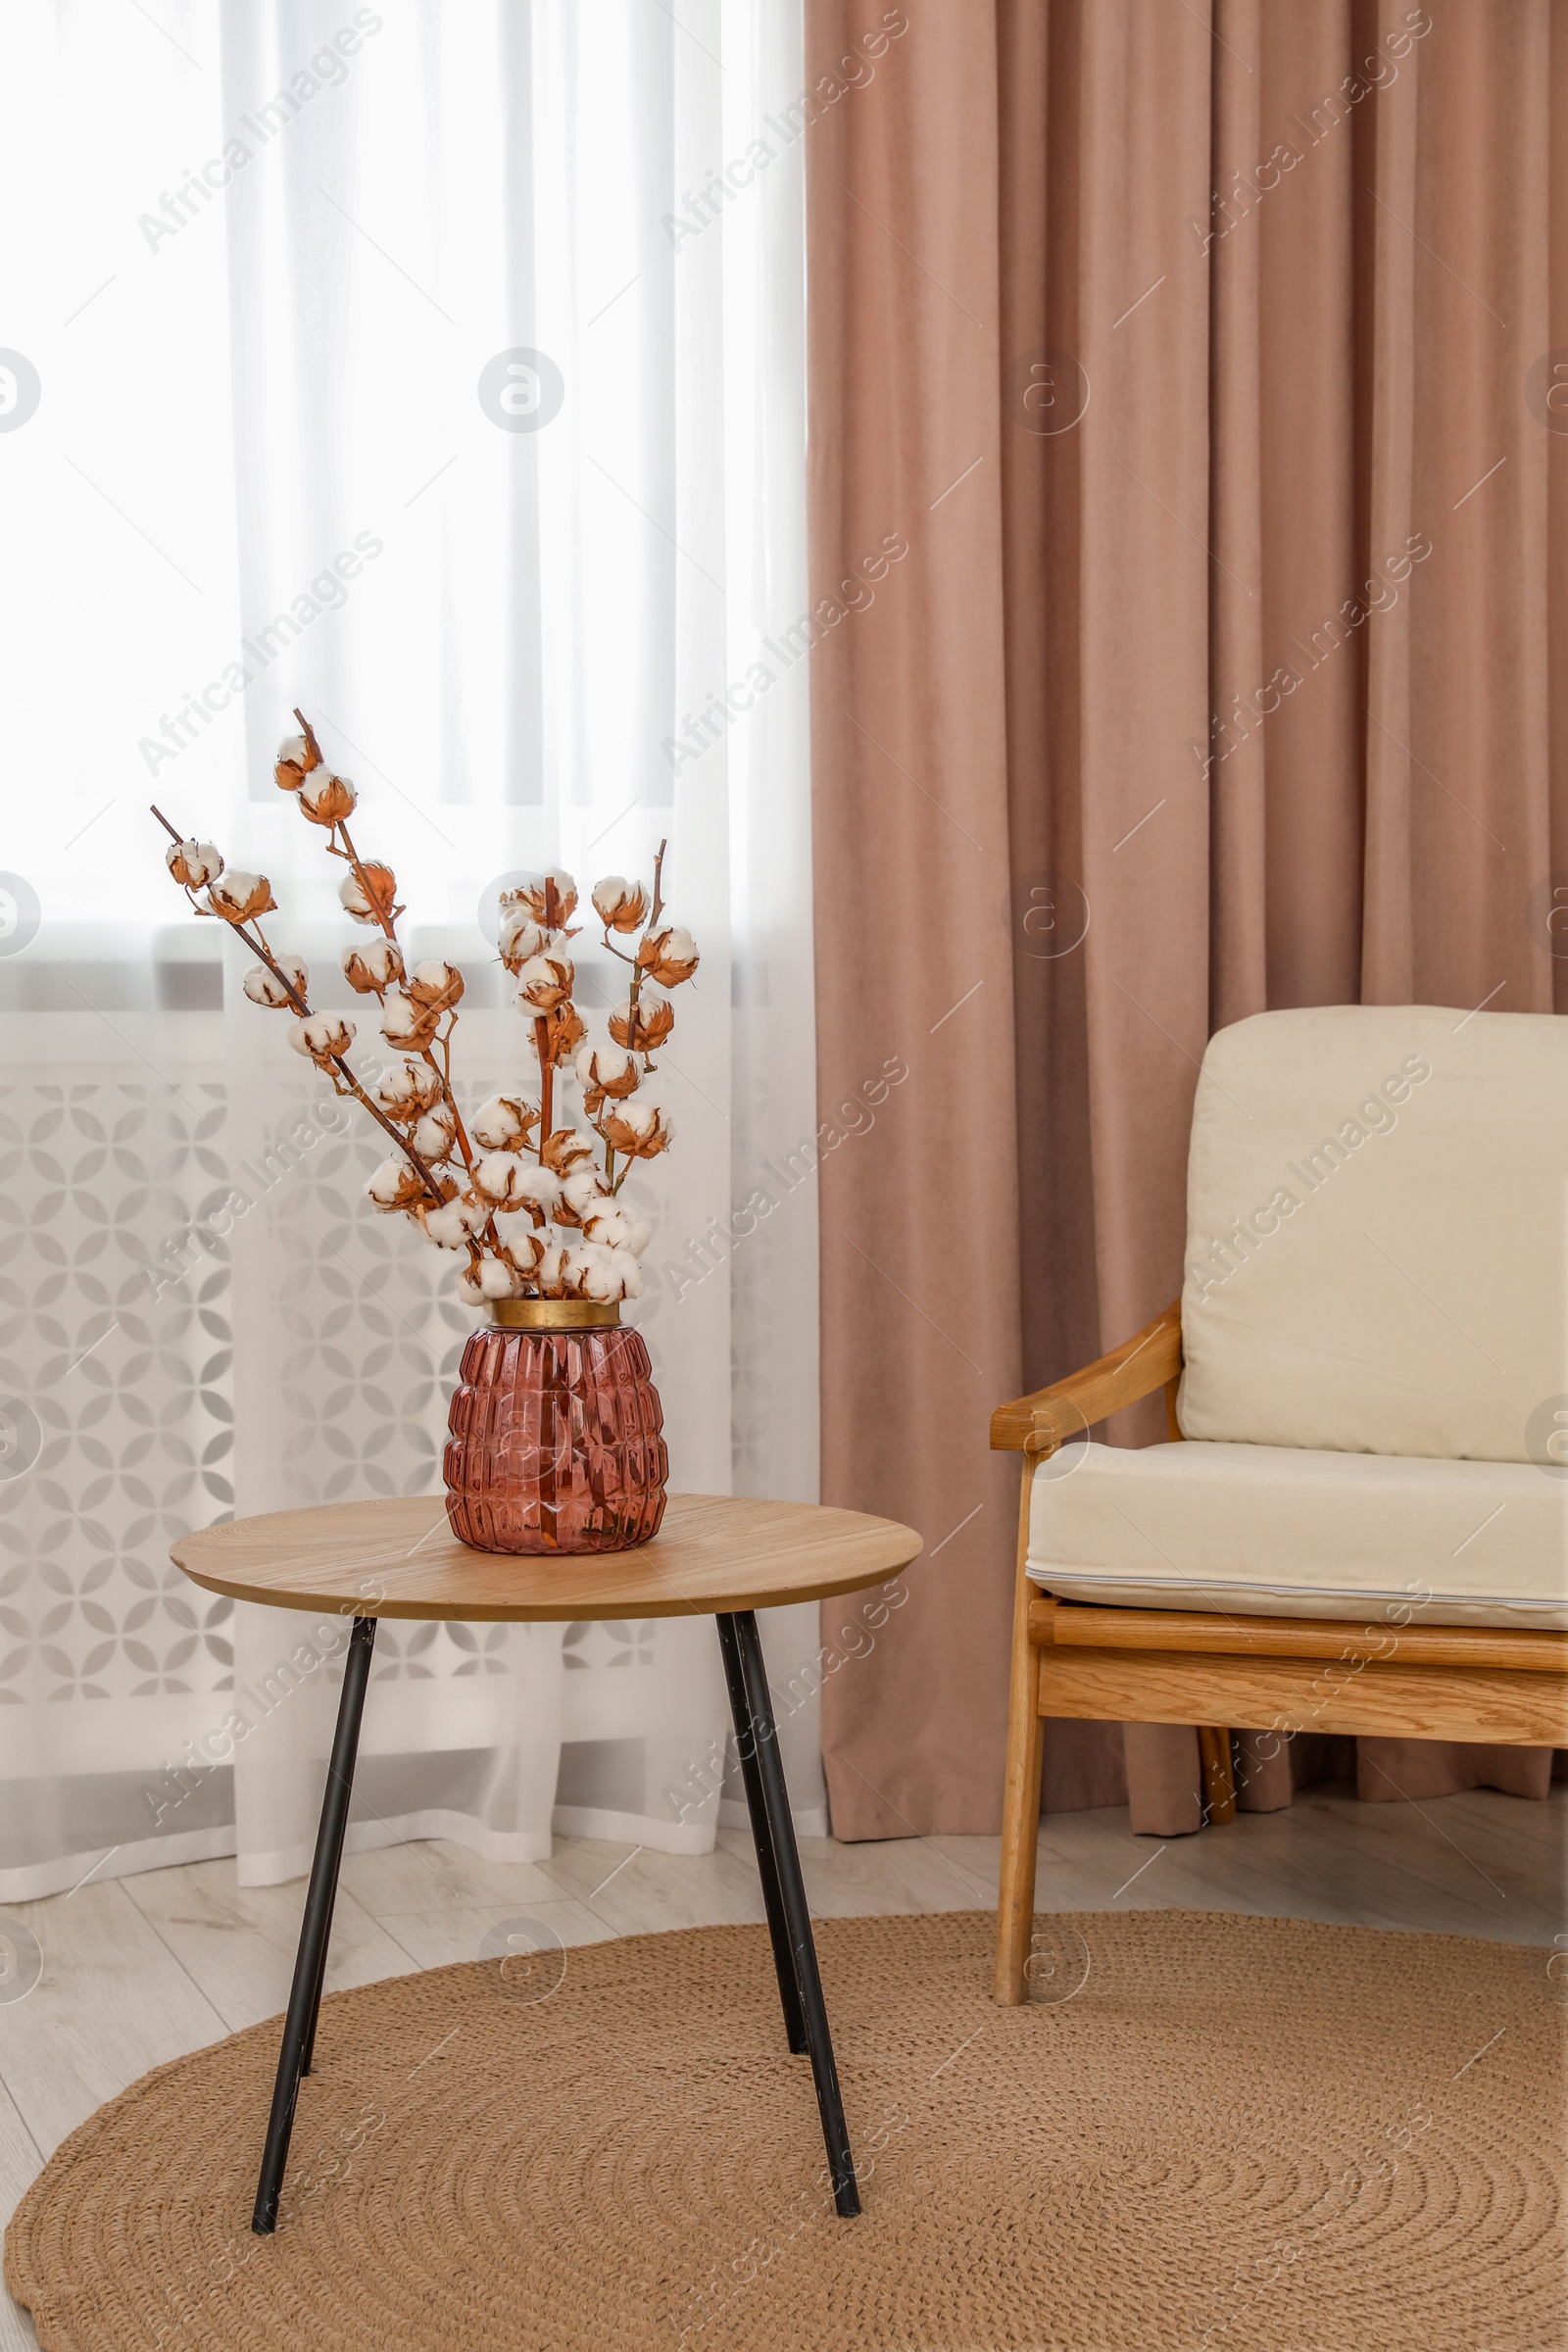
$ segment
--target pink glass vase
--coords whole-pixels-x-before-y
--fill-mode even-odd
[[[663,1514],[667,1469],[661,1404],[641,1334],[620,1325],[618,1304],[572,1300],[497,1301],[494,1326],[475,1332],[466,1346],[451,1407],[443,1467],[450,1523],[461,1542],[482,1551],[516,1554],[600,1553],[633,1548],[654,1537]]]

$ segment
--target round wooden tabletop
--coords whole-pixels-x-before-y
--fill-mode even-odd
[[[923,1540],[906,1526],[863,1514],[820,1505],[708,1495],[670,1495],[659,1536],[635,1550],[598,1555],[516,1556],[486,1553],[461,1544],[450,1528],[442,1495],[313,1507],[226,1522],[185,1537],[171,1547],[172,1561],[199,1586],[241,1600],[337,1614],[450,1620],[578,1620],[730,1612],[834,1596],[885,1580],[919,1556]]]

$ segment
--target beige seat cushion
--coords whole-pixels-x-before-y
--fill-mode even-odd
[[[1513,1463],[1543,1459],[1568,1393],[1568,1020],[1549,1015],[1346,1006],[1265,1013],[1216,1033],[1205,1054],[1195,1105],[1190,1155],[1179,1423],[1189,1439]]]
[[[1568,1474],[1526,1464],[1335,1452],[1195,1441],[1129,1449],[1084,1444],[1041,1465],[1032,1487],[1028,1573],[1061,1597],[1121,1605],[1207,1609],[1253,1615],[1294,1615],[1384,1623],[1505,1625],[1529,1629],[1568,1628]]]

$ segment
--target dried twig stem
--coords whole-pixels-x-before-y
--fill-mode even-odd
[[[452,1178],[441,1166],[450,1150],[432,1164],[415,1146],[411,1131],[388,1117],[340,1054],[313,1055],[339,1095],[358,1101],[415,1170],[431,1204],[445,1206],[441,1186]],[[427,1043],[400,1049],[420,1058],[432,1072],[452,1126],[451,1147],[461,1157],[469,1184],[466,1206],[483,1200],[476,1179],[474,1151],[457,1102],[450,1069],[457,1008],[448,1005],[444,1027],[438,1025]],[[342,817],[325,826],[327,852],[350,865],[368,915],[386,940],[398,947],[396,884],[385,866],[372,877]],[[571,1008],[569,1001],[550,1014],[536,1012],[531,1025],[540,1073],[538,1158],[543,1165],[554,1125],[554,1065]],[[196,914],[223,920],[272,976],[285,1002],[303,1021],[316,1018],[307,998],[273,954],[256,918],[231,922],[214,906],[201,906],[191,885],[184,892]],[[641,989],[650,969],[638,958],[650,934],[658,931],[663,910],[662,866],[668,842],[662,840],[655,858],[652,899],[635,953],[629,955],[613,943],[605,925],[605,945],[612,955],[632,966],[628,986],[629,1038],[639,1035]],[[489,1210],[477,1234],[465,1233],[470,1274],[476,1274],[488,1250],[507,1265],[523,1289],[533,1285],[537,1295],[566,1295],[560,1279],[546,1287],[531,1270],[520,1268]],[[604,1102],[597,1115],[587,1114],[604,1147],[604,1184],[612,1198],[618,1193],[635,1163],[634,1153],[617,1172],[617,1155],[605,1131]],[[543,929],[552,937],[565,927],[554,875],[546,873],[542,894]],[[294,713],[306,746],[306,773],[327,764],[311,723],[298,709]],[[552,1221],[536,1200],[526,1203],[533,1229],[545,1230]],[[156,806],[151,812],[174,842],[185,838]],[[372,986],[384,1015],[393,981]],[[573,1225],[579,1220],[563,1204],[560,1221]],[[640,1049],[645,1072],[656,1066],[647,1049]]]
[[[384,1114],[341,1055],[333,1054],[327,1058],[344,1083],[335,1090],[359,1101],[413,1164],[435,1205],[443,1205],[442,1195],[429,1166],[414,1146],[408,1134]],[[300,1017],[313,1018],[311,1005],[280,965],[258,930],[254,938],[242,923],[229,923],[228,927],[270,971]],[[152,812],[177,842],[184,838],[155,806]],[[187,888],[186,896],[195,906],[195,899]],[[197,906],[198,913],[209,911]]]

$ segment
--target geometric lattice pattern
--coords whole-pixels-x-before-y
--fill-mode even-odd
[[[166,1239],[190,1223],[198,1197],[222,1173],[223,1089],[215,1083],[172,1091],[134,1082],[13,1085],[0,1115],[0,1396],[20,1406],[18,1447],[0,1479],[0,1702],[147,1697],[225,1688],[233,1659],[222,1630],[232,1605],[191,1587],[168,1559],[168,1544],[181,1531],[230,1514],[233,1421],[227,1266],[210,1258],[156,1299],[144,1269]]]
[[[237,1162],[227,1140],[224,1085],[217,1078],[171,1087],[149,1078],[13,1084],[0,1114],[0,1405],[10,1405],[16,1438],[0,1468],[0,1703],[150,1698],[231,1688],[230,1603],[188,1584],[167,1557],[176,1536],[232,1515],[234,1504],[233,1249],[266,1248],[280,1427],[249,1440],[280,1448],[299,1504],[438,1491],[448,1397],[474,1315],[455,1295],[450,1263],[367,1206],[363,1185],[379,1152],[370,1137],[327,1132],[286,1112],[265,1153]],[[504,1628],[386,1621],[377,1636],[377,1681],[498,1672]],[[582,1625],[566,1631],[567,1667],[653,1665],[653,1626]]]

